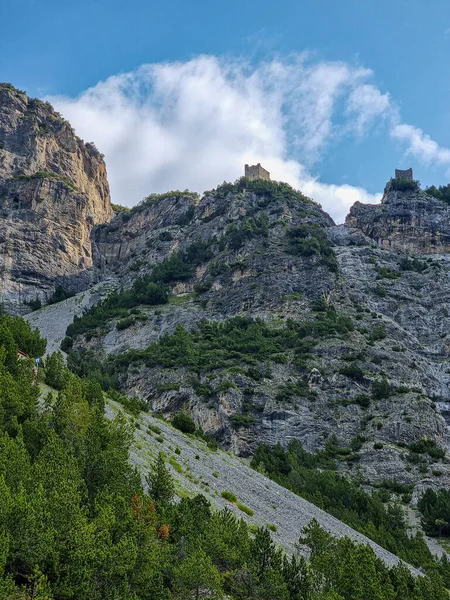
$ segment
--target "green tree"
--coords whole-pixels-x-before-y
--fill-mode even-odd
[[[58,390],[60,390],[66,385],[69,374],[65,366],[64,360],[61,352],[55,352],[46,358],[45,363],[45,380],[48,385]]]
[[[158,508],[167,508],[171,503],[175,494],[175,490],[173,478],[166,466],[163,454],[159,452],[157,459],[147,477],[147,482],[149,489],[149,494]]]
[[[198,600],[202,591],[202,597],[206,591],[209,598],[221,598],[220,577],[209,556],[201,549],[197,549],[191,553],[174,568],[174,584],[182,599],[188,600],[193,599]]]

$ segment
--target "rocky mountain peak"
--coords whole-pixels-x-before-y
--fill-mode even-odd
[[[70,279],[84,272],[92,266],[91,230],[95,225],[109,221],[112,215],[105,163],[103,157],[93,144],[85,142],[76,136],[71,126],[46,102],[29,97],[9,84],[0,84],[0,269],[2,276],[1,301],[10,309],[22,311],[25,303],[50,297],[61,278]]]
[[[390,180],[386,185],[381,203],[375,205],[356,203],[352,206],[345,222],[345,226],[349,229],[364,234],[369,242],[385,249],[390,249],[413,254],[439,254],[448,252],[450,248],[450,206],[441,200],[434,197],[420,188],[417,181],[401,177],[397,177]]]

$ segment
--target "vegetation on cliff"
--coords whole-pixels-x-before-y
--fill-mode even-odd
[[[58,381],[59,393],[40,401],[40,387],[32,378],[32,361],[17,359],[18,340],[24,349],[41,351],[46,343],[21,320],[3,316],[0,320],[0,471],[0,597],[12,600],[64,600],[68,599],[87,600],[193,599],[202,596],[217,600],[225,595],[232,599],[335,600],[375,598],[379,600],[443,600],[447,595],[439,575],[414,578],[405,567],[386,568],[369,547],[357,546],[347,539],[335,540],[312,522],[299,542],[310,551],[310,565],[301,556],[289,558],[276,548],[267,529],[253,529],[227,511],[214,512],[204,496],[183,499],[177,505],[173,501],[173,484],[161,454],[148,473],[150,497],[145,491],[137,474],[127,462],[131,433],[123,416],[109,423],[104,416],[104,399],[100,387],[89,378],[82,379],[66,371],[66,381]]]
[[[272,448],[265,445],[260,445],[252,460],[252,466],[275,481],[318,506],[362,533],[393,553],[416,566],[433,567],[434,560],[421,534],[410,536],[403,509],[399,505],[392,501],[391,482],[384,482],[378,491],[371,494],[366,492],[356,483],[336,472],[335,459],[350,455],[364,440],[355,437],[350,448],[340,448],[335,437],[327,442],[325,450],[314,454],[307,453],[298,441],[292,441],[286,451],[278,445]],[[404,494],[404,499],[408,502],[410,498],[409,487],[397,484],[393,490]],[[446,577],[450,578],[450,568],[444,560],[441,566]]]

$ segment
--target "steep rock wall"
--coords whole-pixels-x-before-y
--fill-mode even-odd
[[[69,124],[47,103],[28,97],[8,84],[0,84],[0,266],[1,280],[0,299],[8,309],[20,312],[25,309],[24,302],[38,298],[44,301],[53,291],[57,283],[78,287],[74,279],[93,265],[90,235],[94,225],[110,221],[112,214],[105,164],[102,156],[93,144],[85,143],[77,137]]]

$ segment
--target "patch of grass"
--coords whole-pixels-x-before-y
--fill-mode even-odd
[[[183,473],[183,469],[181,465],[172,457],[170,457],[169,460],[169,462],[174,469],[179,473]]]
[[[253,516],[254,515],[254,511],[250,508],[247,506],[243,504],[238,502],[237,505],[238,509],[245,513],[249,516]]]
[[[222,498],[232,503],[236,503],[237,502],[237,498],[236,495],[231,492],[227,491],[223,491],[221,494]]]
[[[267,529],[268,529],[273,532],[277,532],[278,529],[276,525],[274,524],[267,524]]]
[[[157,426],[153,424],[149,424],[148,429],[148,431],[150,431],[158,435],[162,433],[162,430]]]

